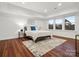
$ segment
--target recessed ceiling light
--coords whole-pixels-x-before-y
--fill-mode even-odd
[[[45,9],[44,12],[47,12],[47,9]]]
[[[58,6],[61,6],[62,4],[63,3],[58,3]]]

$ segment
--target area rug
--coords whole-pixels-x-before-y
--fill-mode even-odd
[[[40,41],[36,43],[31,40],[25,41],[23,41],[23,44],[31,51],[34,56],[38,57],[42,56],[56,47],[64,43],[65,42],[67,41],[63,39],[59,39],[55,38],[51,39],[47,38],[46,40]]]

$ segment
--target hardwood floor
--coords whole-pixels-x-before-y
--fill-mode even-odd
[[[22,40],[20,39],[11,39],[13,40],[0,41],[0,56],[4,56],[7,57],[7,56],[11,57],[12,55],[12,57],[16,56],[20,57],[21,56],[29,56],[27,57],[33,56],[31,52],[22,44]]]
[[[0,56],[3,57],[34,57],[34,55],[27,49],[29,48],[27,48],[23,45],[22,41],[25,40],[25,39],[21,38],[23,39],[18,39],[4,40],[0,41]],[[59,46],[48,52],[44,55],[42,56],[45,57],[70,57],[68,56],[74,57],[75,55],[75,45],[74,47],[75,43],[74,40],[66,40],[68,41]],[[28,39],[26,39],[26,40],[27,40]]]

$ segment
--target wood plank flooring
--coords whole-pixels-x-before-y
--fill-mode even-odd
[[[20,39],[16,39],[4,40],[0,41],[0,57],[34,57],[34,55],[27,49],[29,48],[27,48],[23,45],[22,41],[25,40],[24,38]],[[74,40],[66,40],[68,41],[59,46],[48,52],[44,55],[42,56],[45,57],[74,57],[75,55],[75,44]],[[25,39],[27,40],[27,38]]]

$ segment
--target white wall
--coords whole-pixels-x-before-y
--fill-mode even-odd
[[[36,18],[37,19],[31,19],[33,18],[29,19],[28,20],[28,27],[29,29],[27,30],[32,30],[29,28],[30,26],[35,24],[38,31],[39,30],[48,30],[48,20]]]
[[[38,26],[38,30],[43,30],[41,31],[46,30],[47,32],[48,28],[48,23],[47,25],[48,21],[46,20],[42,20],[44,19],[40,20],[42,19],[38,20],[35,21],[35,22]]]
[[[17,38],[18,36],[18,31],[21,27],[18,25],[21,23],[26,23],[27,21],[26,20],[27,18],[21,16],[9,14],[4,13],[0,12],[0,40],[8,39],[13,38]]]

